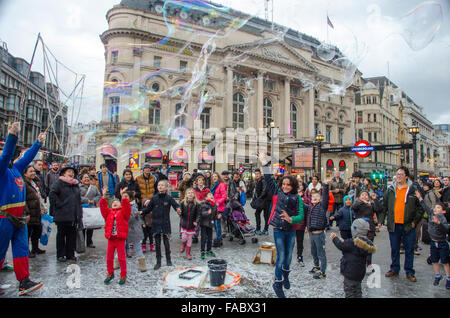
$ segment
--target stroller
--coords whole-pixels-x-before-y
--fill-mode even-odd
[[[244,208],[243,207],[238,200],[231,200],[227,205],[224,213],[225,219],[227,222],[228,233],[230,233],[229,241],[233,241],[234,237],[239,238],[239,244],[242,245],[246,243],[245,237],[246,238],[252,237],[251,238],[252,243],[257,243],[258,241],[256,236],[255,227],[251,226],[249,221],[245,214]]]

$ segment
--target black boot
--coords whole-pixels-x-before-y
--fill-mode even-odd
[[[154,267],[154,270],[157,270],[161,268],[161,258],[157,258],[157,262]]]
[[[291,270],[286,270],[282,269],[283,273],[283,287],[286,289],[290,289],[289,275],[290,271]]]
[[[167,267],[168,266],[173,266],[172,262],[171,261],[170,255],[168,256],[166,256]]]
[[[278,298],[286,298],[286,297],[283,290],[283,281],[275,281],[273,285],[273,288]]]

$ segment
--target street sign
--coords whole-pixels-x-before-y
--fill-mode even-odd
[[[366,141],[362,140],[356,143],[355,145],[356,146],[351,148],[351,152],[355,152],[356,155],[361,158],[365,158],[365,157],[369,156],[374,149],[374,147],[370,145],[370,143]]]
[[[383,151],[394,150],[409,149],[413,149],[413,145],[409,143],[407,144],[386,145],[382,145],[370,146],[374,149],[369,151]],[[322,154],[327,153],[334,153],[351,152],[355,152],[351,150],[357,148],[355,147],[340,147],[338,148],[321,148],[321,152]],[[366,150],[363,148],[359,148],[361,149],[355,149],[358,151],[362,151]]]

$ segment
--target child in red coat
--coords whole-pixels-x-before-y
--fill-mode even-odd
[[[114,278],[114,258],[115,250],[117,250],[118,257],[121,270],[121,277],[119,284],[123,285],[126,281],[127,270],[126,265],[125,244],[128,234],[128,223],[131,212],[131,208],[129,200],[123,197],[121,204],[118,200],[113,201],[110,210],[108,207],[108,203],[106,196],[107,188],[103,189],[103,196],[99,203],[100,209],[105,221],[105,236],[108,240],[107,253],[107,269],[108,273],[104,283],[107,284]],[[120,194],[122,195],[124,189],[122,189]]]

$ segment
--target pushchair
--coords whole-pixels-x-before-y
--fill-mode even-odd
[[[246,243],[245,238],[251,238],[252,243],[257,243],[258,241],[256,236],[255,227],[251,226],[249,221],[246,215],[243,207],[238,200],[231,200],[227,206],[224,214],[226,219],[228,231],[230,234],[229,240],[232,241],[236,238],[239,239],[239,244],[242,245]]]

